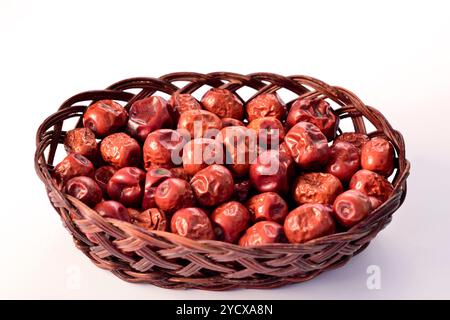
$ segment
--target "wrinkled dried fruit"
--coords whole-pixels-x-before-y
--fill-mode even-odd
[[[281,243],[286,241],[283,229],[281,225],[272,221],[260,221],[255,224],[246,230],[245,234],[240,238],[239,243],[240,246],[253,246],[274,243]]]
[[[265,117],[274,117],[281,121],[285,118],[286,114],[286,107],[284,103],[279,96],[275,93],[263,93],[254,98],[247,103],[246,108],[247,115],[249,121]]]
[[[244,110],[242,102],[230,91],[226,89],[218,88],[213,88],[206,92],[201,101],[205,109],[215,114],[221,118],[234,118],[240,120],[243,118]]]
[[[214,233],[211,222],[208,217],[206,213],[202,209],[198,208],[190,207],[192,208],[184,208],[177,211],[173,216],[171,220],[171,231],[176,234],[195,240],[211,240],[215,238]]]
[[[142,158],[141,148],[137,141],[124,133],[115,133],[108,136],[101,141],[100,148],[101,154],[105,162],[106,162],[117,168],[137,166],[141,165],[141,156]]]
[[[322,99],[300,98],[294,102],[288,114],[286,122],[288,127],[293,127],[298,123],[303,121],[311,123],[318,127],[323,134],[330,140],[334,139],[339,123],[339,119],[334,112],[329,103]]]
[[[284,229],[287,239],[292,243],[303,243],[314,239],[332,234],[335,232],[335,224],[332,215],[332,210],[331,206],[319,204],[304,204],[289,213],[284,223]]]
[[[332,205],[337,196],[344,191],[342,184],[335,176],[327,173],[306,173],[297,177],[293,187],[293,197],[296,203],[300,205],[307,203],[319,203]]]
[[[243,231],[246,230],[250,221],[250,215],[246,207],[240,203],[235,201],[231,201],[223,204],[216,208],[212,213],[211,218],[217,238],[223,241],[231,243],[235,243],[239,238]]]
[[[126,125],[128,116],[126,110],[118,103],[112,100],[100,100],[88,107],[83,117],[83,122],[84,126],[92,131],[96,136],[100,137],[104,137],[113,133],[117,131]]]
[[[191,180],[191,186],[200,205],[205,206],[215,206],[229,199],[233,193],[234,183],[232,175],[228,169],[221,165],[212,165],[197,172]]]
[[[329,158],[330,150],[326,137],[323,134],[316,126],[308,122],[299,122],[289,130],[285,137],[285,143],[296,163],[300,165],[301,168],[308,169],[315,169],[327,163]]]
[[[370,140],[363,145],[361,155],[361,164],[362,168],[375,172],[385,177],[389,177],[393,173],[394,167],[394,149],[391,143],[387,140],[383,138],[379,137],[375,137]]]

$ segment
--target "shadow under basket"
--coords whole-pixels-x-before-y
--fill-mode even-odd
[[[343,88],[332,86],[313,78],[305,76],[291,76],[287,77],[269,73],[257,73],[246,75],[224,72],[204,74],[188,72],[167,74],[159,78],[134,78],[120,81],[103,90],[85,92],[75,95],[62,104],[58,111],[46,119],[38,129],[36,139],[35,168],[38,175],[45,184],[49,199],[73,238],[76,246],[99,267],[108,270],[125,281],[140,283],[149,283],[166,288],[192,288],[212,290],[225,290],[235,288],[271,288],[312,279],[324,271],[344,265],[350,258],[365,249],[369,243],[391,220],[392,215],[401,205],[405,199],[407,187],[406,180],[411,166],[405,157],[405,147],[402,135],[392,127],[380,112],[364,103],[353,93]],[[195,241],[167,232],[145,230],[130,223],[102,217],[78,200],[61,192],[53,182],[51,174],[57,149],[64,149],[63,143],[66,132],[63,128],[65,120],[80,126],[83,114],[89,104],[102,99],[111,99],[123,103],[127,109],[135,101],[154,94],[191,93],[195,95],[210,87],[221,87],[235,92],[244,102],[260,94],[274,92],[290,94],[294,98],[301,96],[322,97],[331,103],[341,120],[349,117],[354,131],[387,138],[393,145],[396,151],[395,174],[391,180],[394,187],[393,195],[368,217],[347,231],[316,239],[303,244],[274,244],[255,247],[244,247],[218,241]],[[371,132],[367,132],[366,126],[369,122],[375,129]],[[246,90],[251,93],[247,99],[241,96]],[[85,234],[93,234],[89,238],[97,243],[91,242]]]

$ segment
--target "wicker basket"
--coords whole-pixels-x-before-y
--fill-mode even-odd
[[[380,112],[364,104],[357,96],[345,89],[328,85],[314,78],[303,76],[283,76],[267,73],[258,73],[247,75],[224,72],[205,74],[185,72],[168,74],[159,78],[136,78],[124,80],[112,85],[105,90],[84,92],[72,97],[62,104],[58,111],[46,119],[38,129],[36,140],[35,167],[37,174],[45,184],[49,199],[73,237],[76,246],[99,267],[109,270],[121,279],[131,282],[144,282],[167,288],[193,288],[213,290],[224,290],[234,288],[270,288],[308,280],[327,270],[341,266],[353,256],[365,249],[371,240],[390,222],[392,215],[403,203],[406,193],[406,181],[410,166],[405,157],[405,147],[402,135],[392,127]],[[274,244],[255,247],[243,247],[218,241],[194,241],[168,232],[148,231],[132,224],[112,219],[105,219],[76,199],[61,193],[53,183],[51,176],[56,149],[61,147],[64,139],[63,122],[71,118],[81,118],[87,106],[94,101],[102,99],[112,99],[126,103],[126,109],[135,101],[160,91],[170,95],[175,92],[192,93],[205,85],[226,88],[234,92],[243,87],[253,88],[256,92],[254,96],[267,92],[274,92],[282,88],[289,90],[298,95],[323,96],[339,105],[336,111],[340,118],[351,118],[355,132],[367,133],[364,120],[369,121],[377,129],[368,136],[383,135],[391,141],[396,151],[396,170],[393,180],[394,192],[390,198],[370,216],[349,230],[300,244]],[[98,245],[87,239],[86,233],[93,233]],[[174,85],[178,80],[188,83],[180,88]]]

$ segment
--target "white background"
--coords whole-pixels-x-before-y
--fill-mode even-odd
[[[449,203],[450,119],[450,9],[447,1],[223,1],[71,1],[26,1],[0,0],[0,102],[2,109],[0,175],[1,214],[0,233],[0,298],[45,298],[190,299],[236,299],[401,298],[450,298],[450,208]],[[367,103],[380,109],[397,129],[404,133],[407,144],[407,155],[412,164],[407,201],[394,216],[392,223],[373,241],[369,248],[344,267],[324,274],[312,281],[272,290],[235,290],[221,293],[192,290],[184,291],[166,290],[147,285],[128,284],[91,264],[88,259],[74,248],[72,241],[47,199],[43,185],[35,175],[33,161],[36,129],[66,98],[81,91],[103,88],[120,79],[137,76],[156,76],[175,71],[209,72],[223,70],[245,73],[265,71],[286,75],[305,74],[351,89]],[[381,290],[369,290],[366,285],[367,267],[378,265],[381,271]],[[79,276],[78,285],[70,276]]]

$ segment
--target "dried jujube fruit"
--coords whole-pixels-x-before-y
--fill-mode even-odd
[[[220,240],[231,243],[235,243],[239,238],[243,231],[246,230],[250,221],[250,214],[247,209],[244,205],[238,202],[234,201],[230,201],[221,205],[214,210],[211,216],[216,236]]]
[[[349,185],[349,189],[357,190],[371,197],[374,197],[378,199],[383,202],[385,202],[393,192],[393,186],[387,179],[380,175],[374,172],[364,169],[362,169],[355,173],[351,179]]]
[[[370,140],[368,136],[367,135],[362,133],[349,132],[345,132],[340,135],[336,137],[333,144],[336,144],[340,142],[346,142],[351,144],[357,148],[359,154],[361,155],[362,148],[364,144]]]
[[[294,102],[289,111],[286,122],[288,127],[293,127],[298,123],[303,121],[311,123],[318,127],[328,140],[334,139],[339,123],[339,116],[338,118],[327,101],[320,99],[300,98]]]
[[[94,173],[94,167],[91,161],[85,157],[79,154],[69,154],[54,168],[53,176],[58,184],[58,185],[62,186],[70,179],[77,176],[85,176],[92,177]]]
[[[145,229],[152,230],[163,231],[167,231],[168,224],[166,216],[164,212],[157,208],[150,208],[145,210],[141,212],[137,210],[128,208],[133,223]]]
[[[394,167],[394,149],[391,143],[387,140],[381,137],[374,137],[363,145],[361,155],[361,164],[362,168],[375,172],[385,177],[389,177],[393,173]]]
[[[146,173],[141,169],[134,167],[125,167],[118,170],[111,178],[108,183],[107,188],[108,194],[111,199],[115,200],[120,202],[127,207],[139,207],[141,206],[144,190],[144,184]]]
[[[243,126],[231,126],[223,128],[217,136],[216,140],[223,145],[225,152],[224,159],[227,166],[234,175],[238,177],[247,175],[250,167],[250,163],[256,158],[257,144],[257,139],[256,132]]]
[[[360,169],[360,158],[358,150],[355,146],[345,141],[341,141],[333,144],[330,149],[330,155],[329,160],[325,168],[325,172],[332,174],[341,180],[341,182],[345,184],[349,182],[354,173]]]
[[[168,108],[166,100],[158,96],[151,96],[149,97],[135,101],[131,106],[129,112],[129,118],[127,128],[128,133],[135,138],[141,141],[145,141],[149,133],[162,128],[170,128],[175,124]]]
[[[128,167],[133,166],[137,166],[141,163],[141,159],[142,155],[141,148],[137,141],[128,135],[121,132],[112,134],[103,139],[100,145],[100,150],[104,161],[113,166],[117,168]]]
[[[145,178],[144,191],[142,203],[143,210],[151,208],[156,207],[156,202],[154,196],[156,189],[160,183],[169,178],[177,178],[170,170],[163,168],[154,168],[147,171]]]
[[[292,156],[296,163],[303,169],[315,169],[326,164],[329,158],[330,150],[326,137],[323,134],[318,127],[311,123],[307,122],[299,122],[290,129],[286,135],[284,141]]]
[[[104,196],[107,196],[107,185],[109,181],[114,174],[117,170],[117,169],[112,166],[102,166],[95,170],[94,175],[94,179],[99,186],[102,190]]]
[[[128,115],[125,109],[118,103],[112,100],[100,100],[89,106],[84,114],[83,118],[83,122],[84,126],[92,131],[96,136],[100,137],[104,137],[113,133],[117,131],[126,125],[127,121]]]
[[[232,118],[240,120],[243,118],[244,110],[243,104],[237,97],[237,96],[230,91],[226,89],[220,88],[211,88],[202,98],[201,102],[205,109],[215,114],[221,118]]]
[[[254,224],[254,225],[247,229],[243,236],[240,238],[239,243],[240,246],[252,246],[268,244],[273,243],[281,243],[286,241],[284,233],[283,227],[277,223],[272,221],[261,221]]]
[[[182,113],[179,118],[177,127],[179,131],[183,134],[190,135],[191,139],[204,137],[207,138],[215,138],[219,131],[222,127],[222,122],[219,117],[215,114],[211,112],[204,110],[190,110]]]
[[[103,201],[97,204],[94,209],[102,216],[106,218],[112,218],[128,222],[131,222],[131,220],[128,209],[122,204],[119,202],[112,200],[106,200],[108,201]]]
[[[279,194],[272,192],[264,192],[256,195],[249,199],[246,205],[252,217],[252,220],[257,221],[265,220],[278,222],[279,223],[283,222],[288,213],[288,206],[286,202]]]
[[[195,205],[195,200],[192,188],[188,182],[184,180],[176,178],[168,178],[159,184],[155,192],[154,197],[156,204],[159,208],[165,212],[172,213],[182,208],[191,207]]]
[[[143,150],[143,154],[144,166],[147,170],[154,166],[168,168],[181,164],[182,160],[181,159],[183,147],[187,141],[186,137],[185,137],[176,130],[168,129],[160,129],[155,131],[154,131],[148,135],[144,143]]]
[[[174,119],[177,121],[182,113],[186,111],[195,110],[200,110],[202,109],[201,105],[197,100],[197,99],[190,94],[185,94],[175,93],[175,95],[174,93],[169,101],[169,105],[171,108],[172,114]]]
[[[284,229],[287,239],[292,243],[303,243],[313,239],[329,235],[335,232],[335,223],[332,217],[332,210],[331,206],[320,204],[304,204],[290,212],[286,218],[284,224]]]
[[[75,153],[80,154],[91,160],[94,160],[98,152],[98,148],[96,138],[94,133],[90,129],[86,128],[76,128],[68,131],[65,137],[64,143],[65,149],[68,153]]]
[[[172,216],[171,221],[171,232],[194,240],[211,240],[215,237],[212,225],[205,211],[200,208],[191,207],[189,208],[184,208],[179,210]]]
[[[232,118],[222,118],[221,120],[222,124],[222,128],[232,126],[245,126],[245,125],[242,121]]]
[[[283,141],[285,136],[285,131],[283,125],[277,118],[273,117],[261,117],[263,118],[258,118],[250,122],[247,126],[249,129],[253,129],[258,137],[258,145],[261,147],[266,147],[266,149],[270,148],[273,144],[277,145]]]
[[[264,93],[259,95],[251,100],[246,104],[246,111],[248,119],[250,122],[256,119],[267,117],[274,117],[281,121],[285,118],[286,114],[286,107],[284,103],[279,96],[275,93]]]
[[[302,174],[296,178],[293,187],[293,198],[298,205],[301,205],[307,203],[316,203],[332,205],[336,197],[344,191],[343,187],[339,179],[331,174],[317,172],[319,173],[308,173]]]
[[[88,107],[83,117],[83,127],[65,132],[64,147],[69,155],[51,171],[59,189],[93,208],[103,217],[123,220],[147,230],[147,234],[168,231],[193,240],[217,240],[241,245],[245,247],[288,242],[298,244],[333,234],[338,223],[340,230],[351,228],[377,210],[392,195],[393,186],[387,179],[395,168],[395,152],[393,144],[384,137],[369,138],[365,133],[338,133],[339,117],[322,94],[306,94],[289,104],[289,111],[273,88],[254,88],[263,91],[245,103],[235,91],[240,85],[232,82],[222,86],[230,88],[212,88],[205,93],[200,102],[191,94],[179,92],[200,89],[186,87],[174,93],[168,102],[160,96],[150,96],[130,101],[126,109],[113,100],[96,101]],[[100,240],[93,232],[85,235],[93,242],[99,244]],[[115,236],[101,233],[99,237],[113,241]],[[243,248],[242,252],[256,250]]]
[[[183,151],[183,168],[187,174],[192,175],[212,164],[224,164],[224,158],[223,145],[215,139],[201,138],[197,138],[190,141],[184,146]]]
[[[284,194],[288,192],[289,188],[289,184],[292,178],[294,172],[293,161],[290,155],[280,152],[277,150],[267,150],[260,154],[254,163],[251,164],[249,174],[251,183],[254,188],[260,192],[274,192]]]
[[[102,200],[102,190],[98,185],[92,178],[85,176],[79,176],[72,178],[66,183],[65,188],[65,192],[70,195],[76,198],[87,205],[91,207],[95,206],[98,203]]]
[[[347,228],[349,228],[353,226],[366,217],[372,210],[372,204],[368,196],[361,192],[356,190],[348,190],[338,196],[334,202],[333,209],[334,215],[341,225]]]
[[[215,206],[229,199],[233,195],[234,183],[232,175],[228,169],[221,165],[211,165],[197,172],[192,178],[190,182],[198,203],[203,206]]]

